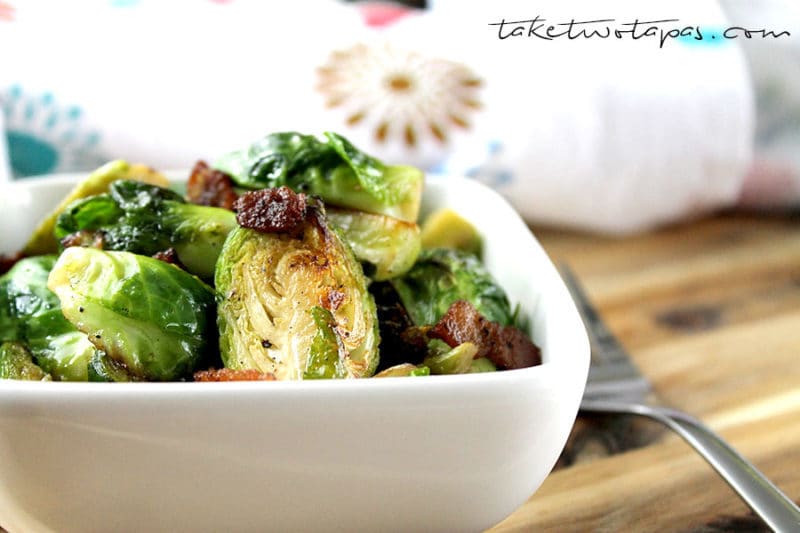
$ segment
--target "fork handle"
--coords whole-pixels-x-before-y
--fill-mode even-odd
[[[697,419],[683,412],[673,409],[648,405],[616,402],[612,400],[584,400],[581,405],[581,410],[599,412],[636,414],[656,420],[671,428],[689,443],[725,480],[766,524],[777,532],[793,532],[800,531],[800,508],[784,494],[756,468],[729,445],[717,434]]]

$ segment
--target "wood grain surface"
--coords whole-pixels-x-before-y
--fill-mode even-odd
[[[533,230],[553,260],[570,264],[613,332],[618,336],[644,374],[650,379],[661,401],[697,415],[749,459],[791,498],[800,502],[800,215],[764,216],[725,214],[634,237],[609,238],[558,230]],[[517,531],[674,531],[699,532],[768,531],[718,475],[680,438],[651,422],[616,416],[579,417],[561,461],[536,494],[511,516],[490,531],[494,533]]]

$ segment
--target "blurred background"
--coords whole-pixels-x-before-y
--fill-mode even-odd
[[[800,11],[791,1],[702,0],[689,2],[423,1],[390,2],[203,0],[160,2],[153,0],[91,0],[79,4],[40,0],[0,0],[0,86],[1,124],[0,179],[22,179],[36,175],[89,170],[110,159],[122,158],[164,169],[189,168],[197,159],[209,160],[276,130],[338,131],[365,150],[388,161],[416,164],[431,174],[466,174],[503,192],[530,223],[616,234],[638,232],[729,208],[794,209],[800,202]],[[529,33],[534,18],[564,29],[569,21],[607,21],[580,26],[599,31],[599,35],[543,39]],[[636,21],[658,21],[651,35],[613,37]],[[722,38],[726,29],[737,26],[736,39]],[[668,32],[693,27],[681,37]]]

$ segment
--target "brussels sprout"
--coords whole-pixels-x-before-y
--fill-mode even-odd
[[[58,216],[69,204],[78,199],[87,197],[106,192],[111,183],[119,179],[137,180],[143,182],[166,187],[168,183],[166,178],[149,167],[139,164],[130,164],[124,161],[118,160],[104,165],[93,172],[74,187],[48,217],[43,220],[34,231],[23,251],[25,255],[30,256],[54,253],[58,250],[58,242],[52,233]]]
[[[435,324],[447,311],[451,304],[458,300],[468,301],[488,320],[504,325],[512,325],[514,318],[507,296],[501,287],[497,284],[477,257],[464,251],[438,248],[422,251],[415,266],[403,276],[390,280],[414,324],[418,326]]]
[[[196,277],[175,266],[156,259],[127,252],[107,252],[91,248],[71,247],[63,252],[50,273],[47,286],[59,297],[64,316],[90,339],[93,344],[133,377],[150,381],[173,380],[188,376],[215,343],[214,312],[214,294],[212,289]]]
[[[23,322],[20,319],[16,310],[16,295],[13,287],[14,267],[0,277],[0,342],[17,340],[21,339],[23,334],[22,329]],[[20,261],[15,266],[19,265]]]
[[[88,380],[92,382],[127,382],[136,380],[136,378],[129,373],[124,365],[118,363],[103,352],[98,350],[90,360],[88,370]]]
[[[497,370],[496,366],[489,358],[485,357],[480,357],[473,360],[468,371],[469,373],[473,373],[492,372]]]
[[[120,180],[111,184],[109,192],[80,200],[68,206],[58,218],[55,233],[56,238],[62,239],[68,236],[86,234],[99,236],[103,249],[115,251],[127,251],[144,255],[151,255],[172,247],[176,252],[179,260],[188,271],[206,279],[212,278],[217,257],[227,234],[236,225],[235,214],[229,210],[186,203],[182,197],[169,189],[128,180]]]
[[[66,331],[59,333],[51,329],[49,335],[44,327],[48,324],[44,323],[40,329],[41,335],[29,337],[28,345],[39,365],[57,380],[62,381],[87,381],[89,362],[96,352],[95,346],[88,340],[87,336],[73,327],[71,331]]]
[[[24,343],[31,352],[36,363],[56,380],[87,381],[87,365],[95,350],[94,345],[63,316],[58,298],[47,286],[48,276],[56,260],[55,256],[40,256],[22,259],[0,279],[0,341],[12,340]]]
[[[430,375],[431,372],[429,368],[425,366],[418,366],[408,363],[404,363],[390,367],[374,375],[375,378],[387,377],[413,377]]]
[[[254,189],[288,186],[298,192],[310,193],[323,199],[326,203],[390,216],[410,222],[416,222],[419,210],[423,180],[423,173],[415,167],[386,165],[356,149],[348,140],[334,133],[325,133],[325,140],[293,132],[269,134],[245,149],[227,154],[214,163],[214,167],[229,174],[239,186]]]
[[[473,364],[473,358],[478,352],[478,347],[472,343],[466,342],[452,348],[443,342],[434,339],[431,343],[431,354],[423,360],[423,365],[430,369],[431,374],[460,374],[470,372]]]
[[[340,230],[342,237],[352,250],[358,260],[368,263],[371,268],[370,277],[376,280],[385,280],[405,273],[412,267],[418,256],[421,248],[420,230],[416,223],[408,222],[388,216],[368,213],[360,211],[328,207],[326,211],[330,222]]]
[[[5,379],[30,380],[39,381],[52,379],[51,377],[40,368],[33,360],[31,353],[22,343],[16,342],[7,342],[0,344],[0,378]]]
[[[378,328],[374,301],[366,288],[366,281],[360,266],[349,249],[329,226],[319,202],[307,208],[301,216],[299,227],[289,232],[267,232],[239,226],[230,233],[219,258],[215,279],[217,290],[221,356],[226,367],[234,369],[252,369],[275,375],[278,380],[326,377],[364,377],[373,374],[377,364]],[[270,191],[258,191],[267,195]]]
[[[480,257],[482,246],[482,240],[477,230],[471,223],[450,208],[444,208],[430,214],[421,225],[421,234],[422,246],[427,249],[434,248],[450,248],[459,249],[473,254]]]

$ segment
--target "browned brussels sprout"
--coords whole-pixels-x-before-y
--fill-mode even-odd
[[[365,271],[371,278],[378,281],[393,278],[405,273],[413,266],[421,250],[420,230],[416,223],[405,221],[392,217],[353,210],[329,207],[327,211],[329,220],[340,230],[343,238],[351,248],[357,259],[366,264]]]
[[[218,317],[221,356],[226,367],[234,369],[252,369],[275,375],[279,380],[300,379],[365,377],[373,374],[377,365],[379,339],[375,304],[366,287],[366,278],[351,251],[328,222],[321,203],[283,187],[247,193],[238,199],[235,207],[240,226],[230,233],[218,261],[215,280],[218,297]]]

